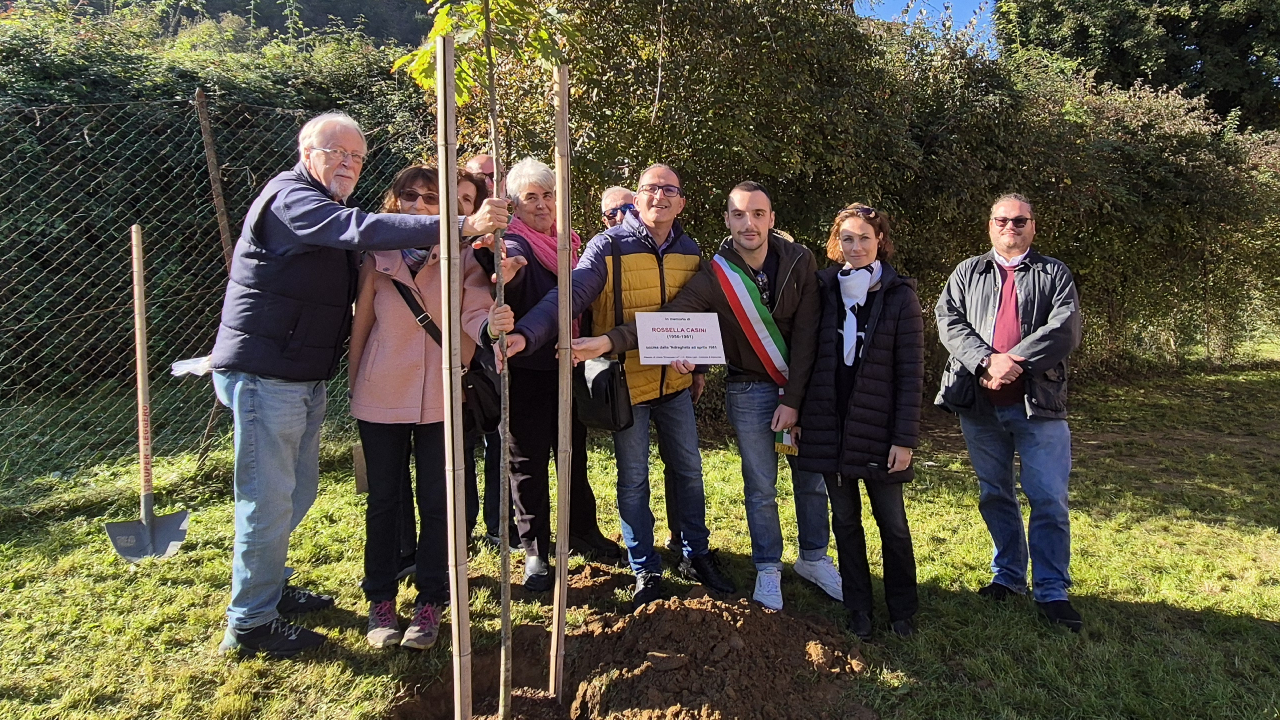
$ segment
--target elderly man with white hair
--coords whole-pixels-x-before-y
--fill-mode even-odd
[[[368,213],[347,205],[366,159],[367,145],[358,123],[343,113],[329,112],[309,120],[298,133],[299,164],[269,181],[249,209],[234,254],[219,328],[212,355],[213,381],[218,398],[233,411],[235,532],[232,562],[231,598],[222,650],[287,658],[324,643],[324,636],[293,624],[280,617],[331,607],[334,598],[285,584],[291,572],[285,565],[290,536],[314,502],[318,487],[319,434],[326,407],[325,383],[335,375],[349,336],[358,275],[358,252],[428,247],[439,243],[440,217]],[[507,202],[490,200],[460,223],[463,236],[482,235],[507,225]]]
[[[601,199],[602,221],[606,228],[613,227],[621,224],[628,212],[635,210],[634,199],[634,192],[627,188],[619,186],[613,186],[603,191]]]
[[[555,344],[511,359],[509,439],[511,447],[511,481],[520,541],[526,555],[524,585],[531,592],[545,592],[552,588],[552,575],[548,561],[551,526],[548,463],[557,444],[559,381]],[[525,257],[529,262],[508,280],[505,298],[518,319],[536,305],[558,281],[555,174],[549,166],[528,157],[511,168],[505,182],[514,207],[514,216],[503,238],[508,257]],[[569,538],[561,538],[577,554],[612,562],[621,559],[621,549],[601,533],[597,524],[595,499],[587,478],[586,427],[573,415]],[[577,233],[572,233],[572,264],[577,263],[581,241]]]

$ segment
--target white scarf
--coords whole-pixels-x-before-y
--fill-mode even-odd
[[[866,301],[869,290],[881,280],[882,268],[880,261],[876,260],[871,265],[855,269],[848,263],[837,275],[842,298],[842,303],[846,311],[843,331],[844,361],[846,366],[852,366],[857,355],[859,332],[857,318],[857,311]]]

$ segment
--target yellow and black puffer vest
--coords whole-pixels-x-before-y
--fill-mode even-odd
[[[687,282],[698,273],[701,263],[701,251],[695,242],[677,222],[673,227],[673,236],[660,252],[634,216],[623,223],[632,231],[619,239],[624,323],[633,322],[636,312],[655,312],[674,297]],[[641,365],[638,351],[627,354],[625,367],[632,404],[638,404],[676,393],[691,386],[692,378],[674,371],[667,365]],[[616,269],[611,255],[605,255],[607,278],[603,290],[591,305],[593,323],[591,335],[601,336],[615,326],[613,280]]]

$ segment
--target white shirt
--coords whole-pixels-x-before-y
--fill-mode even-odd
[[[1021,264],[1029,254],[1030,250],[1028,250],[1017,256],[1012,259],[1006,259],[997,252],[993,251],[996,261],[1001,265],[1007,268],[1015,268]]]

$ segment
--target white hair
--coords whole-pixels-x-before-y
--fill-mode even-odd
[[[553,170],[545,164],[531,157],[526,157],[511,168],[505,179],[508,196],[514,202],[518,204],[521,197],[530,186],[536,185],[553,192],[556,188],[556,179]]]
[[[620,186],[611,186],[602,193],[601,200],[601,212],[603,213],[613,208],[614,203],[609,202],[609,198],[616,196],[621,193],[625,193],[634,196],[634,192],[631,189]]]
[[[298,135],[298,148],[300,160],[304,158],[306,150],[316,147],[315,140],[324,126],[331,124],[340,125],[351,129],[360,134],[362,140],[366,140],[364,134],[358,123],[351,117],[342,111],[329,111],[313,117],[304,124]]]

